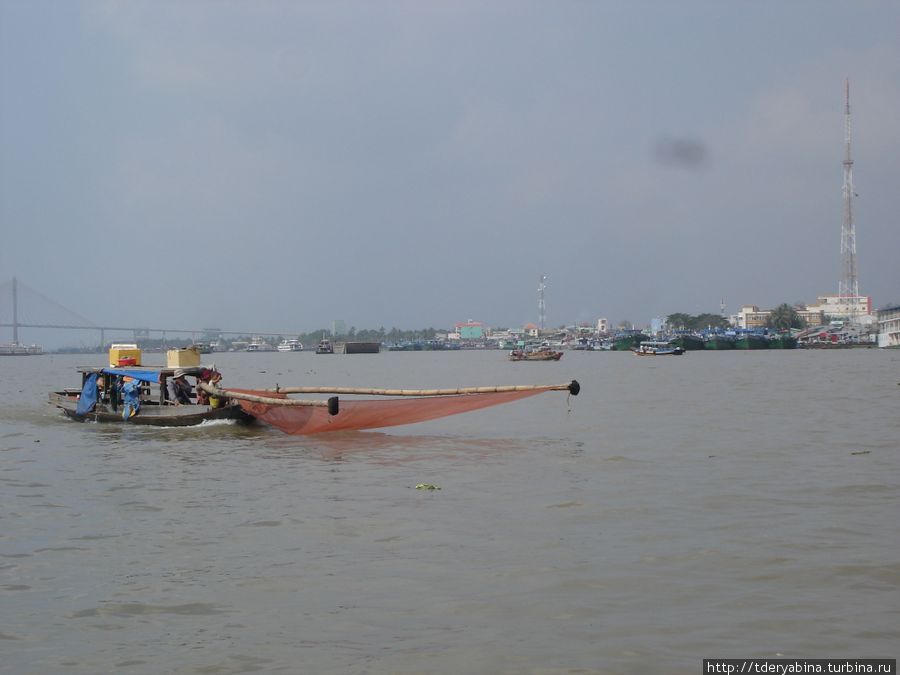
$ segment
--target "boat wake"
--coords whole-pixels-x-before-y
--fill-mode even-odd
[[[219,419],[215,420],[205,420],[198,425],[194,425],[193,427],[166,427],[164,428],[177,429],[205,429],[228,426],[233,426],[237,424],[239,420],[231,419]]]

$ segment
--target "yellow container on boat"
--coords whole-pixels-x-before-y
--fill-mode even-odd
[[[112,344],[109,350],[109,363],[111,367],[126,366],[140,366],[142,351],[134,344]]]
[[[187,348],[167,350],[167,367],[171,368],[175,367],[178,368],[199,366],[201,362],[200,353],[199,349],[192,347]]]

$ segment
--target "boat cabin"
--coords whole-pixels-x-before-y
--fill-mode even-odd
[[[98,383],[98,402],[108,405],[115,413],[122,404],[122,384],[131,380],[140,381],[140,401],[144,404],[164,406],[174,404],[169,400],[167,383],[169,379],[174,377],[175,371],[182,370],[187,377],[199,378],[206,373],[214,372],[214,368],[204,366],[182,367],[159,367],[132,366],[128,367],[106,367],[102,368],[80,367],[76,370],[81,374],[82,387],[77,390],[68,389],[64,392],[79,394],[90,376],[96,374]],[[196,402],[197,388],[192,386],[192,402]]]

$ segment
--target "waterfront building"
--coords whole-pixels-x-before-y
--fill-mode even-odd
[[[597,320],[597,333],[602,334],[607,334],[609,331],[609,323],[608,318],[602,317]]]
[[[870,296],[854,296],[824,295],[817,298],[816,303],[808,306],[806,310],[821,311],[826,319],[833,320],[847,320],[852,319],[860,323],[869,323],[873,322],[872,311],[872,300]]]
[[[771,313],[770,309],[761,311],[758,306],[745,304],[732,322],[739,328],[746,329],[762,328],[767,326],[769,316]]]
[[[470,319],[469,321],[457,323],[455,327],[455,332],[459,334],[461,340],[480,340],[485,337],[483,325],[479,322],[474,321]]]
[[[812,309],[808,307],[796,308],[796,310],[798,315],[806,326],[819,326],[825,324],[825,315],[821,308]]]
[[[878,311],[878,346],[885,348],[900,348],[900,304],[894,304],[883,308]]]

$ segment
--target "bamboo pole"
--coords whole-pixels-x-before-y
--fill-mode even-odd
[[[289,406],[329,407],[336,405],[329,400],[305,400],[269,397],[250,394],[225,389],[221,389],[210,384],[201,382],[197,386],[211,395],[221,398],[229,398],[254,402],[263,403],[268,405]]]
[[[580,390],[580,384],[574,380],[568,383],[555,385],[522,385],[474,387],[451,389],[429,389],[425,390],[360,388],[346,387],[279,387],[267,390],[275,393],[290,394],[319,394],[328,393],[338,395],[410,396],[443,396],[488,393],[501,393],[542,390],[551,391],[567,391],[576,396]]]

